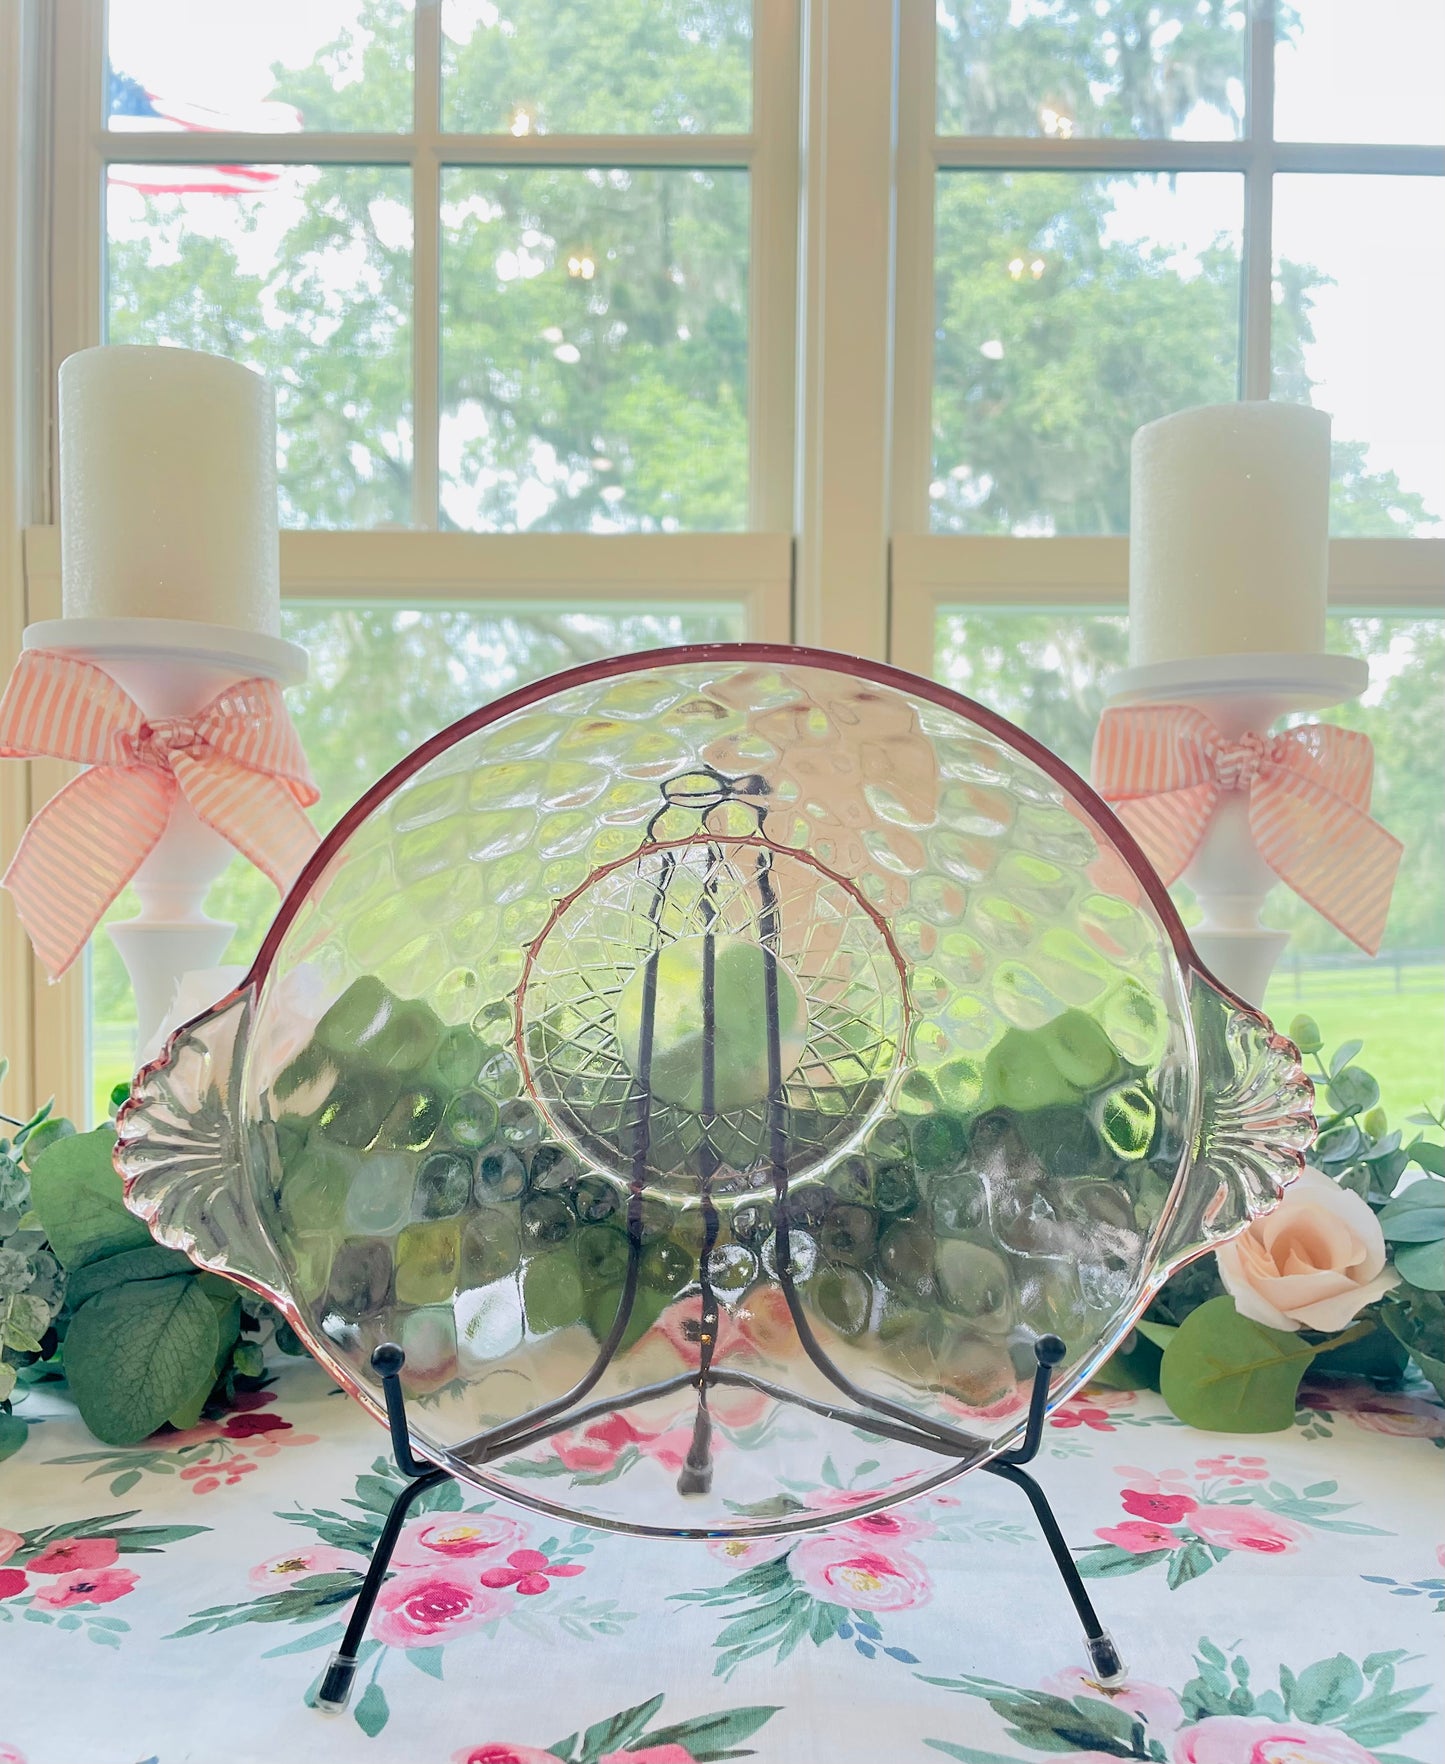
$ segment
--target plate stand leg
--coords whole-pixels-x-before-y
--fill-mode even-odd
[[[378,1348],[372,1358],[373,1367],[381,1376],[395,1461],[409,1482],[396,1497],[386,1519],[338,1650],[330,1657],[314,1700],[317,1707],[328,1713],[338,1713],[347,1708],[359,1662],[359,1653],[401,1529],[413,1504],[421,1494],[451,1479],[450,1473],[414,1457],[410,1447],[400,1375],[404,1358],[401,1349],[388,1344]]]
[[[1001,1455],[981,1468],[1023,1489],[1080,1621],[1096,1682],[1105,1687],[1122,1683],[1128,1673],[1113,1638],[1102,1625],[1048,1499],[1039,1482],[1022,1467],[1036,1458],[1041,1445],[1051,1369],[1064,1355],[1064,1345],[1058,1338],[1045,1336],[1036,1343],[1037,1365],[1024,1441],[1016,1450]]]

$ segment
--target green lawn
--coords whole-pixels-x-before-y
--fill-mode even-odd
[[[1365,1044],[1358,1061],[1377,1078],[1391,1125],[1403,1126],[1405,1117],[1426,1105],[1439,1109],[1445,1088],[1445,965],[1402,967],[1397,992],[1395,971],[1384,962],[1334,970],[1305,970],[1297,976],[1285,970],[1276,975],[1265,998],[1265,1010],[1282,1030],[1301,1011],[1314,1017],[1323,1033],[1326,1055],[1346,1040],[1361,1039]]]

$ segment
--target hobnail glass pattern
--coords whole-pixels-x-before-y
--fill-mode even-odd
[[[788,1504],[789,1467],[821,1464],[840,1425],[834,1367],[863,1399],[949,1433],[952,1457],[882,1435],[851,1510],[881,1506],[984,1460],[1018,1437],[1040,1334],[1066,1341],[1055,1396],[1074,1387],[1120,1337],[1170,1269],[1274,1203],[1311,1137],[1310,1091],[1291,1046],[1199,972],[1163,888],[1088,788],[1006,724],[929,682],[812,652],[727,647],[606,663],[506,699],[427,744],[340,825],[289,900],[247,985],[170,1047],[123,1117],[118,1158],[136,1206],[162,1236],[278,1297],[318,1356],[375,1407],[374,1347],[400,1342],[418,1445],[481,1484],[569,1517],[663,1533],[771,1530],[837,1519]],[[583,1412],[564,1432],[528,1439],[526,1418],[572,1394]],[[713,1472],[697,1487],[698,1383],[705,1385]],[[625,1407],[627,1393],[657,1383],[668,1393]]]

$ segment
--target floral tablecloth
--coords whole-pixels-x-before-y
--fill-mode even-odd
[[[1290,1434],[1228,1439],[1184,1429],[1147,1393],[1091,1392],[1054,1413],[1037,1468],[1131,1670],[1124,1688],[1103,1692],[1088,1680],[1074,1616],[1019,1493],[980,1474],[894,1511],[786,1541],[741,1544],[634,1541],[547,1520],[447,1484],[409,1522],[376,1615],[351,1710],[329,1717],[306,1705],[398,1480],[382,1432],[307,1362],[280,1365],[272,1384],[220,1419],[122,1451],[98,1448],[60,1396],[36,1390],[23,1405],[33,1422],[25,1447],[0,1468],[0,1764],[237,1764],[369,1760],[429,1764],[677,1764],[748,1755],[785,1764],[952,1759],[988,1764],[1092,1754],[1185,1764],[1431,1764],[1445,1756],[1441,1703],[1445,1412],[1423,1398],[1341,1387],[1309,1397]],[[866,1465],[867,1441],[845,1432],[817,1481],[792,1492],[824,1510]]]

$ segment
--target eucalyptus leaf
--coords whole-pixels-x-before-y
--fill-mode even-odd
[[[1411,1160],[1422,1168],[1437,1176],[1445,1177],[1445,1146],[1425,1139],[1421,1135],[1405,1149]]]
[[[102,1443],[128,1446],[149,1436],[190,1397],[217,1357],[219,1334],[215,1308],[192,1275],[126,1283],[109,1288],[83,1305],[71,1322],[64,1349],[67,1378],[83,1420]]]
[[[133,1280],[143,1280],[193,1272],[193,1265],[182,1252],[149,1241],[145,1247],[121,1252],[86,1264],[70,1276],[66,1288],[66,1299],[72,1311],[90,1298],[112,1286]]]
[[[1384,1236],[1391,1241],[1423,1243],[1433,1241],[1445,1235],[1445,1180],[1427,1177],[1416,1181],[1395,1196],[1379,1213],[1378,1217]]]
[[[1438,1241],[1426,1242],[1413,1242],[1397,1250],[1394,1256],[1394,1265],[1402,1279],[1423,1290],[1431,1292],[1445,1292],[1445,1245]]]
[[[85,1134],[73,1134],[55,1141],[37,1159],[31,1171],[31,1201],[58,1259],[68,1271],[100,1259],[153,1244],[147,1225],[123,1206],[121,1181],[111,1162],[115,1136],[113,1129],[105,1125]]]
[[[1347,1065],[1333,1075],[1327,1089],[1328,1100],[1333,1108],[1342,1113],[1358,1115],[1375,1106],[1379,1099],[1379,1087],[1373,1076],[1361,1068]]]
[[[1338,1075],[1358,1054],[1364,1046],[1363,1039],[1354,1039],[1341,1045],[1331,1057],[1328,1070],[1332,1078]]]
[[[1238,1314],[1232,1298],[1224,1296],[1208,1301],[1188,1317],[1165,1347],[1161,1368],[1160,1390],[1173,1413],[1187,1424],[1208,1431],[1251,1433],[1282,1430],[1293,1425],[1299,1383],[1318,1350],[1300,1336],[1267,1328]]]

